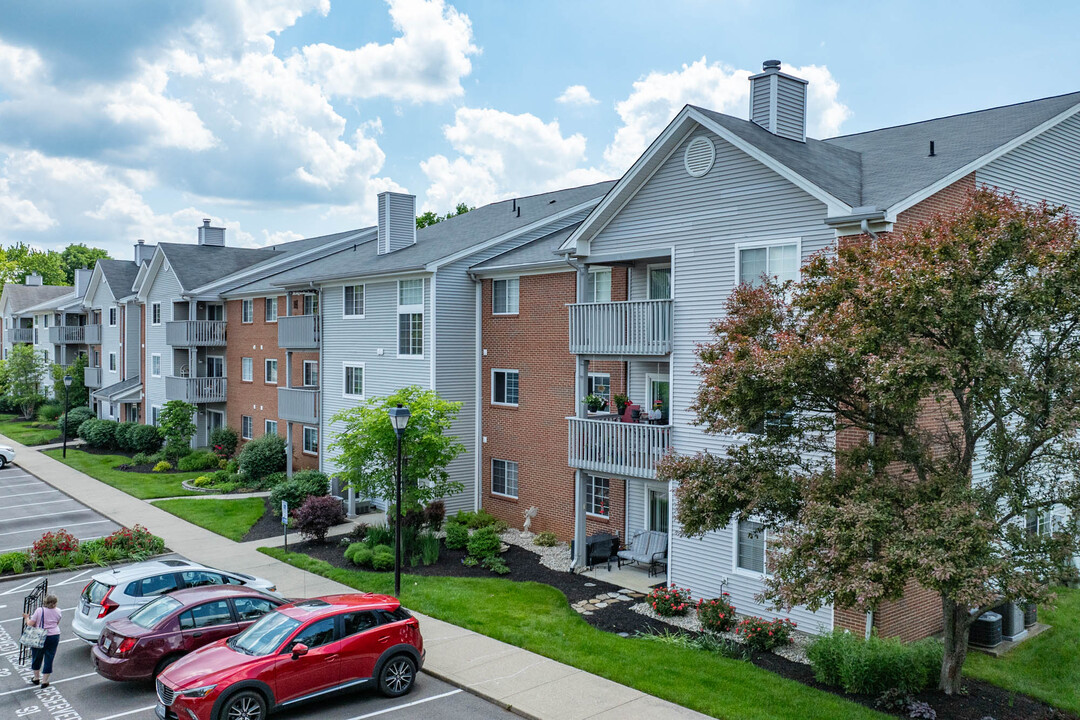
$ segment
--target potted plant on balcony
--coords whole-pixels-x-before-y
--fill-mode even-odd
[[[598,412],[604,409],[607,405],[607,401],[595,394],[588,394],[583,400],[590,412]]]
[[[623,415],[627,407],[631,402],[628,396],[624,394],[618,393],[613,396],[612,400],[616,407],[619,415]]]

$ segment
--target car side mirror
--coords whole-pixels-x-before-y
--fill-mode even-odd
[[[309,650],[308,646],[302,643],[296,643],[292,648],[292,659],[297,659],[307,654]]]

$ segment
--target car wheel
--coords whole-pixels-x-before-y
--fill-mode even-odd
[[[7,458],[2,455],[0,455],[0,469],[2,469],[6,466],[7,462]]]
[[[153,672],[153,676],[155,679],[170,665],[180,658],[182,655],[169,655],[159,661]]]
[[[241,691],[228,698],[224,704],[219,715],[219,720],[265,720],[267,713],[267,703],[259,693],[252,691]]]
[[[416,673],[416,663],[407,655],[399,655],[390,659],[383,665],[379,677],[379,690],[388,697],[399,697],[409,692],[414,684]]]

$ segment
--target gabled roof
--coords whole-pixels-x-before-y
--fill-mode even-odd
[[[117,260],[99,260],[95,269],[100,271],[101,275],[108,284],[114,296],[118,300],[131,294],[132,286],[139,272],[140,266],[133,261]],[[86,295],[90,295],[89,288]]]
[[[556,253],[581,223],[576,223],[477,264],[469,269],[476,274],[491,274],[505,271],[511,272],[562,266],[567,272],[576,270],[566,260],[565,255]]]
[[[114,402],[126,399],[136,399],[141,391],[141,383],[140,376],[135,376],[92,392],[93,396],[110,402]]]
[[[34,313],[45,313],[59,310],[64,307],[77,300],[73,287],[65,287],[66,292],[48,299],[35,305],[24,308],[22,312],[27,314]]]
[[[30,286],[22,284],[8,283],[3,286],[3,290],[0,296],[0,306],[6,303],[6,313],[10,315],[19,314],[34,306],[68,294],[73,293],[73,288],[69,286],[52,286],[48,285]]]
[[[481,244],[538,226],[572,210],[583,210],[614,187],[613,180],[594,184],[492,203],[419,230],[415,245],[379,256],[375,242],[356,244],[316,262],[280,273],[270,280],[277,288],[293,286],[310,281],[317,282],[368,276],[410,272],[431,272],[441,264],[461,255],[473,251]]]
[[[239,271],[256,263],[269,259],[276,252],[271,248],[259,249],[202,245],[183,243],[159,243],[158,250],[168,261],[184,291],[189,291],[195,288]]]

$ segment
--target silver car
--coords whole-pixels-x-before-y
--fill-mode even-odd
[[[138,563],[102,572],[94,576],[82,592],[73,619],[73,630],[78,637],[90,643],[96,643],[107,621],[127,617],[143,605],[161,595],[183,588],[216,585],[240,585],[254,588],[282,598],[274,584],[267,580],[242,573],[223,571],[179,558],[167,558]]]
[[[13,462],[15,458],[15,451],[13,447],[9,446],[0,446],[0,469]]]

